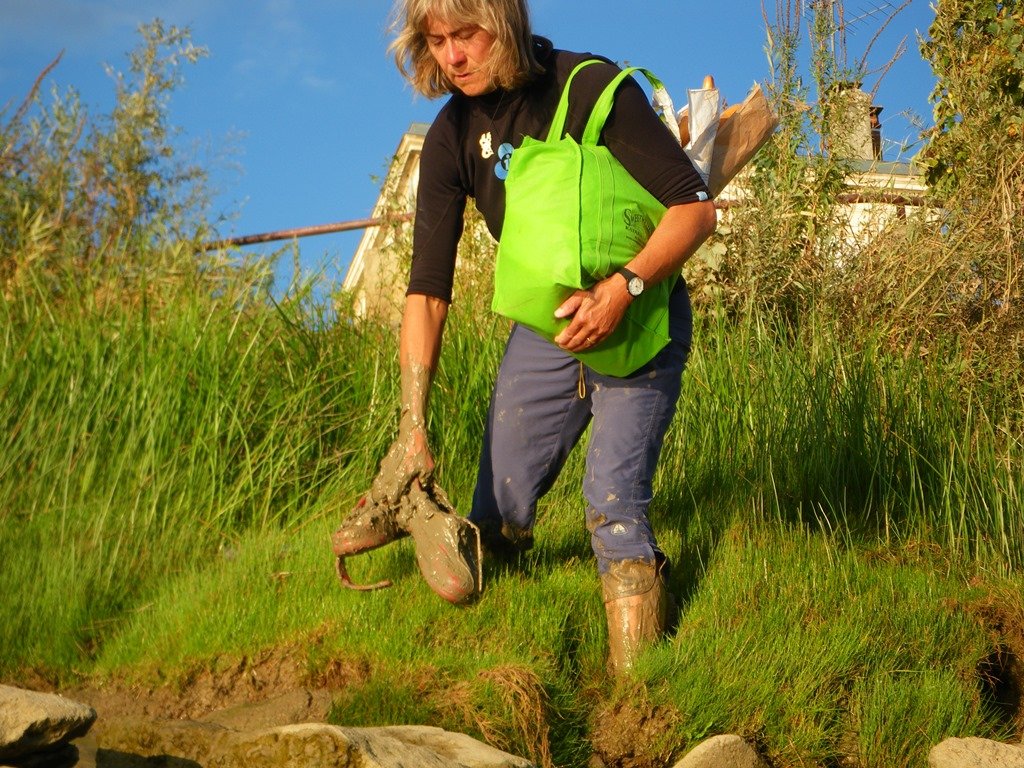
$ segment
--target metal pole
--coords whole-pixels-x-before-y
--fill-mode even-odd
[[[390,216],[358,220],[345,221],[276,231],[271,232],[228,238],[203,244],[202,249],[207,251],[304,237],[318,235],[365,229],[386,224],[390,222],[404,222],[411,221],[414,217],[414,213],[409,212]]]
[[[404,223],[413,220],[415,214],[410,212],[383,217],[345,221],[229,238],[202,244],[202,250],[206,251],[299,238],[304,237],[364,229],[384,225],[390,222]],[[924,196],[909,196],[887,193],[842,193],[837,196],[837,201],[841,203],[878,203],[899,206],[913,206],[920,207],[926,205],[927,201]],[[722,211],[743,203],[725,200],[715,200],[715,206]]]

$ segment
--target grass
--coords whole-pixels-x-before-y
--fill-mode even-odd
[[[149,313],[123,309],[98,316],[83,312],[52,325],[45,316],[11,317],[2,375],[4,435],[0,502],[4,510],[3,581],[8,594],[22,595],[0,631],[4,647],[26,655],[17,661],[65,668],[93,643],[94,628],[130,608],[153,575],[171,573],[221,551],[246,530],[276,528],[299,522],[322,484],[353,459],[372,461],[364,449],[373,445],[373,424],[363,423],[377,393],[352,384],[349,372],[335,375],[310,341],[315,335],[286,323],[278,314],[185,302]],[[346,339],[349,354],[358,355],[373,341],[353,332]],[[378,444],[387,439],[386,426],[377,427]],[[40,637],[38,646],[15,641]],[[66,616],[55,627],[54,614]]]
[[[671,702],[680,711],[677,742],[691,741],[694,724],[712,732],[740,732],[763,745],[770,758],[780,765],[829,765],[849,755],[860,765],[895,766],[925,764],[929,747],[948,735],[998,737],[1008,735],[976,679],[977,662],[987,654],[991,640],[966,608],[971,595],[961,586],[974,568],[947,561],[940,551],[910,543],[899,549],[843,544],[833,536],[777,525],[738,525],[727,532],[691,602],[674,643],[651,654],[642,676],[658,699]]]
[[[647,655],[634,679],[613,685],[606,679],[604,618],[578,491],[583,459],[577,452],[539,511],[538,546],[515,568],[489,568],[484,599],[458,610],[435,598],[420,578],[407,540],[350,561],[356,580],[395,579],[390,590],[364,595],[340,589],[331,568],[329,534],[367,486],[396,422],[395,336],[387,329],[330,322],[301,298],[270,304],[184,291],[108,306],[0,300],[0,636],[0,679],[14,679],[35,668],[61,683],[92,675],[175,681],[198,666],[278,647],[297,648],[311,674],[347,660],[367,669],[338,695],[331,718],[352,725],[428,723],[465,731],[549,765],[583,766],[595,745],[610,759],[630,741],[633,765],[661,765],[708,735],[739,731],[779,766],[833,765],[842,758],[862,766],[920,765],[929,746],[947,735],[1009,736],[1016,716],[981,672],[1000,647],[1010,648],[1024,620],[1021,593],[1020,391],[961,387],[950,363],[894,356],[865,340],[853,347],[823,324],[797,343],[758,322],[700,323],[677,417],[664,449],[652,522],[675,565],[671,586],[685,601],[675,638]],[[499,320],[478,321],[454,312],[432,406],[432,432],[443,484],[460,510],[469,507],[489,385],[502,348]]]

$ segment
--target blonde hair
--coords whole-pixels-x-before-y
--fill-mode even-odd
[[[390,29],[396,34],[389,47],[400,72],[418,92],[432,99],[457,91],[431,53],[426,39],[427,17],[462,25],[477,25],[494,36],[488,64],[493,82],[499,87],[506,89],[516,88],[543,72],[533,53],[533,41],[526,0],[397,0]]]

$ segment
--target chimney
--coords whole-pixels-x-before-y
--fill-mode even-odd
[[[856,160],[881,160],[881,131],[879,115],[883,108],[871,105],[871,96],[862,90],[859,82],[844,82],[835,84],[831,120],[828,130],[828,145],[835,156]]]
[[[870,118],[873,158],[875,161],[883,161],[882,150],[882,141],[880,115],[884,108],[873,104],[870,109]]]

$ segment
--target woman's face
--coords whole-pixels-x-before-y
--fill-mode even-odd
[[[478,25],[446,22],[427,15],[426,39],[430,52],[451,82],[466,96],[478,96],[492,91],[495,87],[488,64],[495,36]]]

